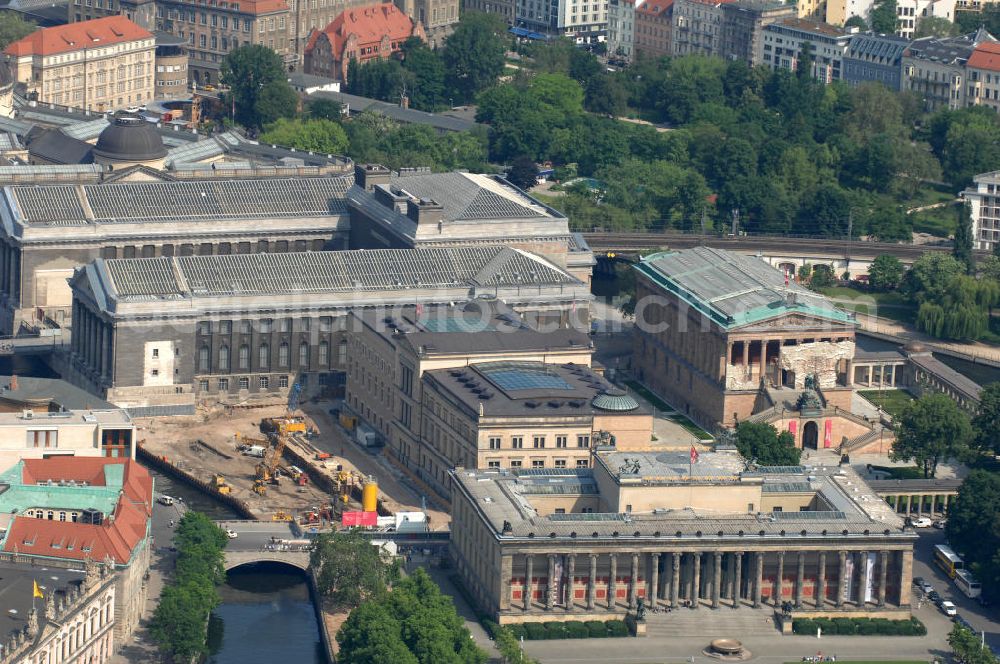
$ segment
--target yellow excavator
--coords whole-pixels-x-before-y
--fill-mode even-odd
[[[272,437],[272,443],[265,454],[264,459],[255,466],[255,479],[253,487],[254,492],[262,496],[266,495],[266,488],[267,484],[277,485],[279,483],[278,476],[278,465],[282,458],[283,452],[287,443],[287,430],[282,427],[282,420],[274,420],[277,426]]]
[[[225,480],[223,476],[219,474],[213,474],[213,485],[218,494],[227,495],[231,493],[231,488]]]

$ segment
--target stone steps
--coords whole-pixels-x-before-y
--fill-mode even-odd
[[[667,613],[647,613],[647,637],[671,637],[675,636],[702,637],[707,641],[717,638],[749,636],[765,636],[774,635],[778,632],[773,620],[774,616],[772,609],[753,609],[745,606],[735,610],[726,605],[716,610],[703,606],[696,610],[684,608]]]

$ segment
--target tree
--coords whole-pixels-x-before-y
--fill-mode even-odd
[[[395,584],[392,590],[353,609],[336,636],[340,648],[337,660],[350,664],[484,664],[488,655],[476,646],[449,598],[443,594],[424,569],[418,568],[412,575]]]
[[[895,34],[898,26],[897,9],[897,4],[896,0],[877,0],[874,6],[869,13],[869,23],[872,31],[877,33],[891,35]]]
[[[980,450],[990,452],[994,454],[1000,454],[1000,382],[993,382],[983,386],[979,396],[979,409],[972,421],[972,425],[975,436],[975,444]]]
[[[622,82],[617,78],[606,73],[602,73],[590,79],[586,90],[585,103],[586,109],[594,113],[602,114],[611,117],[616,117],[625,113],[627,109],[628,97],[628,91]]]
[[[915,39],[926,37],[950,37],[960,34],[959,28],[953,23],[946,18],[933,16],[918,18],[914,35]]]
[[[977,469],[970,472],[963,482],[954,501],[949,507],[946,531],[949,542],[962,553],[983,587],[983,595],[992,600],[1000,599],[1000,541],[1000,474]]]
[[[834,285],[836,280],[831,266],[827,264],[821,263],[813,267],[809,284],[811,288],[817,289],[826,288]]]
[[[958,207],[958,220],[954,237],[953,254],[956,260],[964,266],[967,274],[975,274],[975,261],[973,253],[973,238],[971,206],[967,201]]]
[[[940,300],[945,294],[953,278],[964,271],[964,266],[957,261],[952,255],[938,252],[927,252],[914,262],[910,270],[906,272],[904,280],[904,291],[918,302]]]
[[[815,61],[814,45],[808,41],[803,41],[800,46],[800,52],[797,59],[795,72],[797,77],[801,80],[805,80],[811,82],[814,80],[813,70]]]
[[[784,431],[779,434],[773,425],[765,423],[743,422],[736,427],[736,445],[739,452],[746,460],[756,459],[758,464],[766,466],[774,465],[781,466],[792,466],[800,464],[801,450],[795,447],[794,438],[790,432]]]
[[[379,548],[372,545],[370,541],[355,530],[345,532],[327,533],[319,535],[310,555],[310,565],[316,571],[316,581],[319,592],[330,599],[334,606],[341,608],[356,606],[362,602],[380,596],[395,573],[393,568],[383,559]]]
[[[254,112],[259,126],[265,126],[283,118],[291,118],[296,115],[299,99],[297,94],[286,81],[278,80],[262,86],[254,105]]]
[[[25,20],[16,12],[8,10],[0,13],[0,49],[6,48],[12,42],[22,39],[36,30],[37,26],[34,22]]]
[[[464,12],[454,32],[446,38],[442,55],[449,87],[454,97],[466,101],[471,101],[478,92],[494,85],[503,71],[507,41],[506,36],[506,25],[501,17],[495,14],[471,12]]]
[[[345,154],[349,144],[347,134],[341,125],[333,121],[324,119],[292,120],[281,118],[276,122],[267,126],[265,131],[260,135],[260,141],[269,144],[273,144],[303,150],[329,154]]]
[[[511,168],[507,175],[507,180],[522,190],[527,191],[537,184],[538,168],[532,158],[526,155],[521,155],[514,159],[512,163]]]
[[[857,15],[853,15],[847,19],[844,25],[845,28],[857,27],[860,32],[864,32],[868,30],[867,24],[863,17]]]
[[[220,71],[220,82],[231,87],[225,98],[226,105],[235,108],[235,119],[245,127],[259,128],[266,124],[286,115],[288,98],[286,88],[294,98],[294,92],[287,83],[281,58],[271,49],[259,44],[246,44],[230,51],[223,59]],[[264,106],[260,109],[257,102],[265,98]],[[266,118],[261,117],[262,112],[266,113]]]
[[[506,664],[539,664],[538,661],[526,655],[509,627],[499,626],[494,631],[494,644]]]
[[[310,102],[307,107],[308,114],[311,118],[328,120],[336,122],[340,122],[343,118],[343,107],[341,103],[331,99],[317,98]]]
[[[979,636],[971,630],[960,624],[955,623],[948,635],[948,643],[952,647],[955,657],[955,661],[965,664],[996,664],[1000,662],[990,649],[983,647]]]
[[[421,39],[411,38],[403,44],[403,68],[409,75],[407,91],[411,107],[430,112],[438,110],[448,101],[445,95],[445,81],[446,75],[444,62],[439,54],[431,50]]]
[[[892,460],[913,461],[924,470],[924,478],[934,478],[939,462],[965,454],[972,437],[972,428],[967,414],[961,410],[951,398],[941,393],[930,393],[907,404],[900,415],[891,454]]]
[[[903,277],[904,271],[904,267],[901,261],[894,256],[888,254],[884,254],[877,257],[872,263],[868,270],[869,278],[869,283],[871,287],[878,290],[887,291],[894,290],[899,287]]]

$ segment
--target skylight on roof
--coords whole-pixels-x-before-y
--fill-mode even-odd
[[[496,362],[477,365],[477,370],[498,387],[506,391],[531,390],[573,390],[572,386],[561,376],[545,365],[530,363],[506,362]]]

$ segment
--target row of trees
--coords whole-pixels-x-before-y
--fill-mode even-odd
[[[173,580],[163,588],[150,627],[150,634],[161,650],[170,654],[175,661],[188,661],[207,652],[206,643],[209,613],[220,601],[216,587],[225,581],[224,555],[223,551],[228,541],[227,535],[205,515],[194,511],[189,511],[179,520],[174,536],[174,542],[178,551]]]

